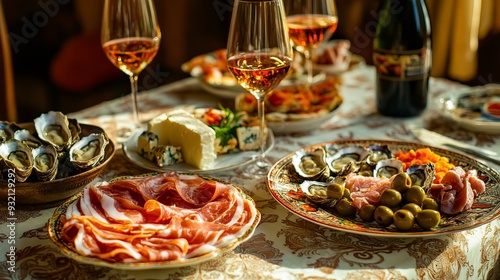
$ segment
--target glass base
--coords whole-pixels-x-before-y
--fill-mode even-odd
[[[262,178],[267,176],[271,168],[272,164],[267,158],[262,159],[260,158],[254,161],[253,161],[243,168],[243,175],[244,175],[251,178]]]
[[[140,127],[135,125],[132,123],[128,124],[130,125],[120,125],[117,130],[116,138],[116,142],[119,143],[123,143],[130,139]]]

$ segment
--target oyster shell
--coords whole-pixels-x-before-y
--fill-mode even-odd
[[[371,151],[370,155],[366,158],[367,163],[372,166],[375,166],[379,161],[394,158],[394,156],[390,149],[389,149],[387,145],[383,145],[373,144],[366,148]]]
[[[72,141],[71,145],[75,143],[80,140],[81,127],[77,120],[72,118],[68,118],[69,125],[69,129],[71,133],[72,138],[71,143]]]
[[[53,180],[56,176],[58,168],[59,161],[58,160],[58,153],[52,145],[42,145],[32,150],[32,154],[33,156],[34,162],[33,166],[36,177],[41,181],[48,181]]]
[[[60,112],[52,111],[41,115],[38,118],[34,119],[34,123],[37,134],[40,139],[45,142],[54,146],[57,152],[61,152],[67,149],[72,143],[72,136],[71,132],[69,128],[69,123],[68,119],[65,115]]]
[[[101,133],[93,133],[89,135],[82,138],[71,147],[69,153],[69,159],[70,163],[80,170],[86,170],[98,165],[105,155],[105,149],[109,141],[105,135]]]
[[[12,139],[0,144],[0,157],[3,163],[2,166],[2,173],[6,172],[10,169],[14,169],[16,181],[20,182],[24,182],[31,175],[33,167],[34,162],[31,149],[20,141],[18,140]]]
[[[362,146],[350,146],[352,147],[341,148],[335,153],[327,157],[326,160],[327,164],[331,171],[333,175],[344,176],[350,173],[358,171],[366,157],[370,154],[369,150]]]
[[[338,199],[328,196],[328,190],[329,182],[319,181],[311,181],[307,180],[298,185],[307,198],[312,202],[323,207],[334,207],[338,200]]]
[[[43,143],[28,130],[26,129],[22,129],[14,132],[13,138],[22,142],[26,145],[32,149],[39,148],[42,144]]]
[[[406,172],[410,177],[412,181],[412,185],[418,185],[420,186],[426,191],[430,188],[433,182],[435,175],[435,167],[433,163],[429,163],[427,164],[419,165],[417,164],[413,165],[408,168]]]
[[[330,175],[330,170],[326,163],[326,150],[322,148],[318,148],[313,151],[303,151],[295,153],[292,158],[292,164],[296,172],[303,178],[309,180],[317,180],[322,181],[327,179]]]
[[[1,121],[0,124],[0,143],[6,142],[7,141],[13,138],[15,131],[22,129],[17,125],[14,123],[3,121]]]
[[[384,159],[386,160],[381,160],[377,163],[373,172],[373,177],[385,177],[389,178],[396,174],[400,173],[398,172],[403,172],[403,164],[401,161],[394,159]]]

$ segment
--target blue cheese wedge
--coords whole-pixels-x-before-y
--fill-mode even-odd
[[[154,159],[154,151],[158,145],[159,143],[159,139],[158,135],[152,132],[148,131],[144,131],[138,138],[137,143],[137,152],[143,157],[151,161]]]
[[[174,164],[183,162],[183,159],[180,147],[169,146],[165,146],[159,145],[161,146],[157,146],[154,152],[154,155],[157,165],[161,167],[168,166]]]
[[[240,127],[236,129],[236,132],[239,146],[240,150],[254,150],[259,148],[259,142],[260,144],[259,137],[259,127],[257,126],[253,126],[251,127]]]
[[[159,145],[180,147],[182,151],[182,155],[185,162],[202,170],[213,168],[217,156],[215,150],[215,140],[216,138],[214,130],[190,114],[176,114],[168,116],[164,121],[155,125],[155,129],[161,130]]]

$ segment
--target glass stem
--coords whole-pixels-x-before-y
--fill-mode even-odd
[[[303,52],[304,56],[306,72],[307,72],[307,81],[309,84],[313,83],[314,78],[313,71],[313,65],[311,53],[311,50],[307,49],[306,48]]]
[[[133,113],[133,120],[136,127],[140,127],[141,125],[139,118],[138,107],[137,99],[138,91],[138,75],[131,75],[130,77],[129,75],[131,87],[131,97]]]
[[[265,127],[266,129],[265,121],[264,104],[265,104],[264,100],[264,96],[263,96],[259,98],[258,99],[258,107],[259,129],[260,149],[260,153],[258,158],[257,159],[257,165],[261,168],[265,168],[269,165],[265,159],[266,140],[265,133]]]

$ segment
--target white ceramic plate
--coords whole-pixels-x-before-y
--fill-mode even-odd
[[[273,122],[267,121],[266,124],[273,132],[277,134],[300,133],[310,132],[310,131],[319,129],[321,125],[330,119],[334,116],[336,112],[338,107],[329,113],[320,117],[302,120],[292,121],[277,122]]]
[[[482,111],[483,105],[488,101],[494,98],[500,98],[500,85],[488,85],[485,86],[450,92],[440,98],[439,103],[440,112],[446,117],[454,121],[459,125],[466,129],[477,132],[493,134],[500,134],[500,120],[487,117]]]
[[[354,69],[358,67],[362,67],[366,65],[366,62],[364,58],[358,55],[354,54],[351,53],[350,57],[351,56],[349,65],[345,66],[341,66],[339,67],[335,65],[322,64],[318,64],[314,63],[313,66],[313,70],[316,72],[323,72],[327,74],[327,75],[334,76],[342,74],[350,70]]]
[[[258,151],[246,151],[230,154],[218,155],[215,161],[215,165],[211,169],[201,170],[195,167],[185,163],[181,163],[163,167],[160,167],[155,163],[146,159],[137,153],[137,139],[143,131],[142,130],[137,132],[123,144],[123,149],[125,157],[133,163],[149,170],[159,172],[172,171],[176,171],[198,173],[203,173],[219,171],[235,168],[249,163],[255,159],[258,154]],[[275,145],[273,131],[268,130],[268,137],[266,143],[266,151],[270,151]]]

